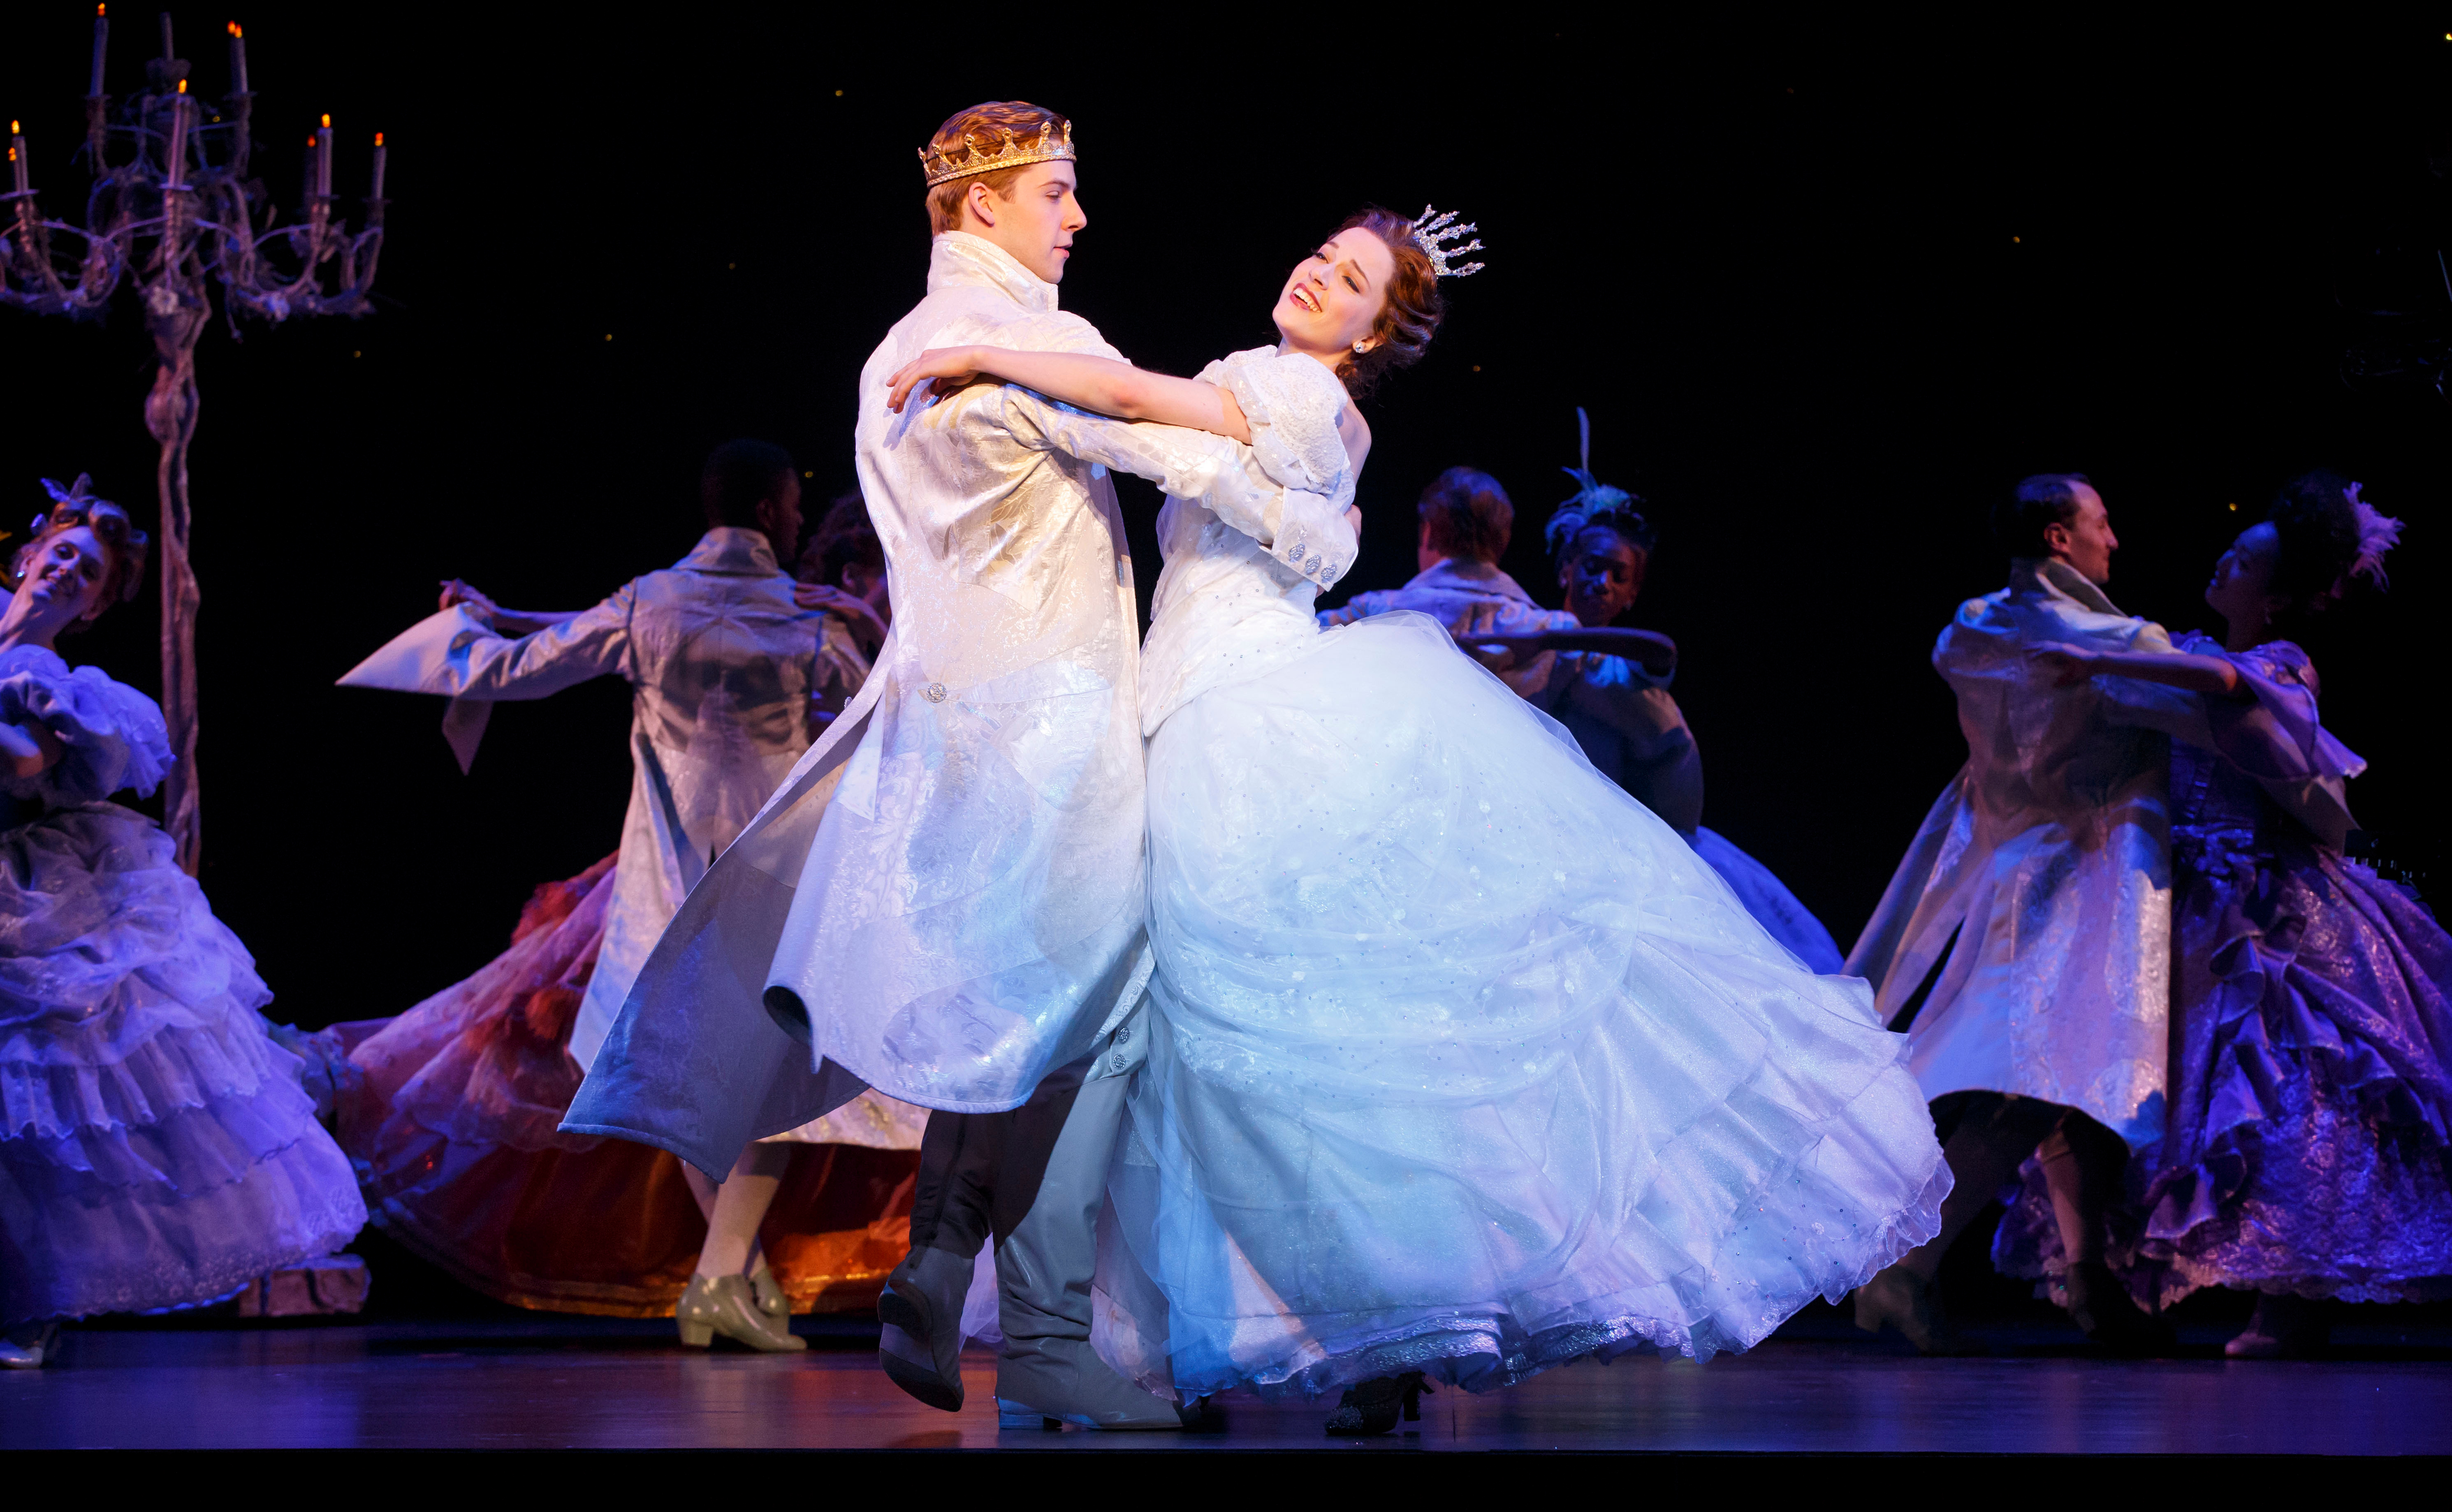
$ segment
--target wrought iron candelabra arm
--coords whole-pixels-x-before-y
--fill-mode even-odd
[[[241,28],[229,25],[231,87],[212,110],[189,89],[190,66],[174,54],[170,16],[164,13],[162,56],[147,61],[148,88],[123,102],[115,121],[103,85],[109,22],[97,15],[84,152],[91,178],[83,226],[42,217],[24,137],[12,125],[8,214],[0,239],[0,305],[75,318],[98,316],[126,280],[133,285],[160,363],[144,409],[148,428],[159,443],[157,559],[162,569],[163,704],[177,757],[166,785],[166,820],[183,864],[192,874],[200,861],[197,689],[194,626],[201,595],[190,565],[188,457],[200,407],[193,351],[211,316],[210,285],[219,283],[233,339],[240,313],[277,324],[293,316],[366,315],[384,236],[386,147],[377,134],[363,226],[354,232],[335,214],[331,182],[334,137],[328,115],[309,137],[303,215],[293,225],[279,225],[260,181],[248,178],[254,105]],[[71,245],[81,250],[72,265],[61,256]]]

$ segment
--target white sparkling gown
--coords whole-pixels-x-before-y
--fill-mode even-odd
[[[1157,1389],[1316,1394],[1406,1369],[1483,1390],[1580,1356],[1652,1346],[1698,1358],[1752,1345],[1817,1294],[1833,1300],[1934,1232],[1949,1179],[1899,1037],[1877,1025],[1865,982],[1805,972],[1674,832],[1592,766],[1564,730],[1459,652],[1434,619],[1399,612],[1321,633],[1313,619],[1314,587],[1196,504],[1171,500],[1159,522],[1166,561],[1143,663],[1156,972],[1131,1129],[1110,1187],[1117,1205],[1097,1339],[1112,1363]],[[1256,455],[1277,481],[1350,501],[1354,478],[1333,430],[1343,388],[1315,361],[1259,349],[1210,366],[1255,422]]]

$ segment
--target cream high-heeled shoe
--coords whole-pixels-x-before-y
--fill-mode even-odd
[[[758,1307],[747,1278],[737,1274],[718,1277],[694,1275],[677,1306],[676,1317],[681,1344],[692,1347],[708,1347],[717,1333],[761,1352],[787,1352],[806,1350],[806,1341],[794,1335]]]

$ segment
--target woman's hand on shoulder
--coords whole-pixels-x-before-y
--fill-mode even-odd
[[[493,625],[501,613],[499,608],[487,596],[457,578],[442,581],[438,608],[443,611],[461,606],[483,624]]]
[[[839,588],[814,583],[796,583],[793,590],[796,606],[804,611],[823,612],[844,619],[859,637],[872,645],[881,642],[886,633],[885,621],[866,601]]]
[[[2087,680],[2096,673],[2099,654],[2084,647],[2063,642],[2040,641],[2029,645],[2025,652],[2029,666],[2048,678],[2054,687],[2069,687]]]
[[[1519,648],[1506,638],[1496,637],[1497,605],[1482,602],[1470,605],[1448,627],[1453,639],[1467,656],[1493,673],[1502,673],[1515,669],[1519,661]]]
[[[903,365],[889,380],[888,410],[900,413],[917,389],[919,398],[942,397],[980,378],[976,347],[959,346],[925,350],[920,357]]]

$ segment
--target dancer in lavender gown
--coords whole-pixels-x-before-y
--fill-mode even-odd
[[[2128,1186],[2134,1201],[2111,1222],[2106,1256],[2139,1301],[2158,1308],[2210,1285],[2259,1292],[2255,1321],[2226,1349],[2234,1358],[2307,1353],[2324,1343],[2312,1300],[2422,1301],[2452,1295],[2452,936],[2407,892],[2343,854],[2351,821],[2343,788],[2365,764],[2320,725],[2316,667],[2291,637],[2340,619],[2339,599],[2383,580],[2383,560],[2400,533],[2338,475],[2320,471],[2294,481],[2221,559],[2204,598],[2226,624],[2224,639],[2190,634],[2172,654],[2119,653],[2065,644],[2036,648],[2064,682],[2124,677],[2192,691],[2206,701],[2210,744],[2174,741],[2171,756],[2174,925],[2168,1109],[2160,1144],[2141,1150]],[[2066,1263],[2039,1172],[2027,1170],[2027,1189],[1995,1239],[2002,1268],[2060,1283]]]
[[[117,505],[92,496],[83,476],[68,490],[45,481],[58,503],[17,557],[13,594],[0,615],[0,1365],[39,1366],[53,1353],[60,1320],[105,1312],[173,1308],[217,1299],[267,1272],[333,1251],[355,1236],[366,1217],[347,1159],[316,1121],[298,1057],[274,1043],[258,1010],[271,999],[248,954],[174,860],[172,840],[147,817],[107,800],[123,788],[149,795],[172,759],[161,713],[150,699],[91,667],[69,668],[54,643],[136,592],[148,542]]]

